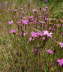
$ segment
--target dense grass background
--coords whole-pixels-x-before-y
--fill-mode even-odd
[[[63,0],[51,0],[53,1],[49,0],[47,1],[49,2],[45,3],[44,0],[0,0],[0,4],[2,4],[1,8],[5,8],[5,7],[14,9],[18,7],[25,6],[29,4],[32,6],[39,7],[41,7],[47,5],[49,8],[51,12],[52,16],[53,18],[53,16],[57,18],[58,18],[62,17],[63,13]]]
[[[15,12],[14,10],[16,9],[20,9],[21,7],[25,9],[22,10],[26,12],[25,13],[24,15],[30,15],[28,10],[32,7],[33,8],[38,8],[46,6],[50,7],[49,8],[49,17],[58,18],[60,19],[63,18],[63,0],[49,0],[48,3],[46,3],[42,0],[0,0],[0,72],[63,72],[63,68],[57,65],[56,60],[58,58],[62,58],[63,56],[63,50],[61,49],[60,48],[57,44],[50,39],[49,39],[44,47],[45,48],[39,48],[40,52],[41,52],[40,55],[34,55],[32,52],[33,49],[37,47],[38,42],[39,43],[43,44],[39,41],[37,41],[30,43],[28,42],[26,37],[19,37],[18,35],[14,35],[12,34],[13,35],[8,34],[8,31],[11,29],[16,29],[17,31],[16,20],[18,20],[20,17],[19,12]],[[62,31],[63,33],[63,28],[62,30],[63,26],[62,28],[58,28],[57,30],[58,31],[54,33],[54,36],[58,39],[59,43],[61,41],[63,41],[63,36],[62,36],[58,33]],[[44,51],[47,49],[49,49],[50,48],[56,51],[55,55],[49,55]],[[14,24],[9,26],[7,23],[9,20],[13,20],[14,22]],[[16,17],[14,18],[13,16],[15,15]],[[29,4],[30,6],[28,9]],[[60,23],[59,21],[58,24]]]

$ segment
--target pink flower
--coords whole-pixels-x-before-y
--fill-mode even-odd
[[[14,23],[12,19],[11,21],[8,21],[8,24],[13,24]]]
[[[41,32],[37,32],[38,37],[39,36],[43,36],[43,33]]]
[[[34,37],[43,36],[43,33],[39,31],[37,32],[31,32],[31,36]]]
[[[52,37],[53,32],[52,34],[51,32],[49,33],[46,29],[44,32],[43,30],[43,35],[48,37]]]
[[[45,51],[49,54],[54,54],[54,51],[50,49],[49,49]]]
[[[63,46],[63,42],[60,42],[59,44],[62,49]]]
[[[10,33],[16,33],[16,31],[17,30],[13,29],[8,32]]]
[[[35,37],[33,38],[41,36],[41,37],[45,36],[44,37],[46,36],[51,38],[52,37],[52,33],[50,31],[50,33],[46,30],[44,31],[40,32],[42,31],[35,32],[31,32],[31,37]]]
[[[57,63],[61,66],[63,66],[63,58],[61,59],[57,59]]]
[[[31,38],[30,36],[29,41],[32,41],[32,37]]]
[[[31,36],[33,37],[37,37],[37,35],[38,37],[37,32],[31,32]]]
[[[22,20],[22,24],[29,24],[29,20]]]

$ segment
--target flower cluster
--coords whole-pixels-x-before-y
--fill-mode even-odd
[[[52,37],[52,33],[47,31],[46,29],[45,31],[40,32],[42,31],[36,32],[31,32],[31,36],[34,37],[42,36],[46,36],[51,38]]]

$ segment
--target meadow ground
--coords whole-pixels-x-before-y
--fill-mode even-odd
[[[63,1],[61,0],[60,1],[58,0],[40,0],[41,1],[37,0],[0,0],[0,72],[63,72]]]

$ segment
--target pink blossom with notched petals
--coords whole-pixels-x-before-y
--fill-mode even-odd
[[[49,49],[45,51],[49,54],[54,54],[54,51],[50,49]]]
[[[32,37],[31,38],[30,36],[29,41],[32,41]]]
[[[62,49],[63,46],[63,42],[60,42],[59,44]]]
[[[46,29],[44,32],[43,30],[43,35],[51,38],[53,33],[51,32],[49,33]]]
[[[8,21],[8,24],[13,24],[14,23],[12,19],[11,21]]]
[[[61,59],[57,59],[57,63],[61,66],[63,66],[63,58]]]
[[[37,35],[38,37],[37,32],[31,32],[31,36],[33,37],[37,37]]]

